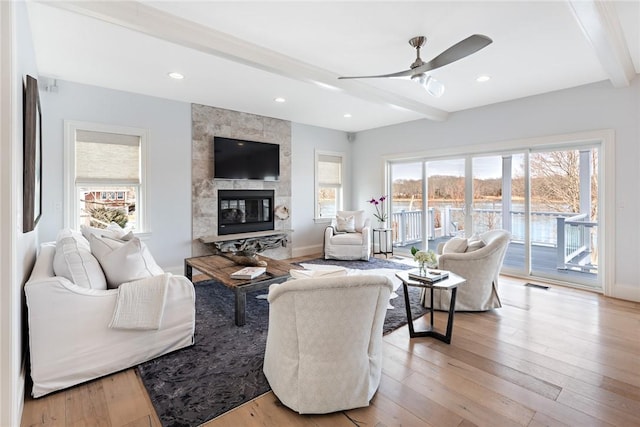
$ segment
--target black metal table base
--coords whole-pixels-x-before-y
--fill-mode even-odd
[[[245,285],[235,287],[233,290],[235,297],[235,322],[236,326],[244,326],[246,322],[246,294],[250,292],[267,288],[272,284],[286,281],[289,277],[275,277],[277,278],[272,278],[261,280],[257,282]]]
[[[403,282],[403,286],[406,310],[407,314],[408,324],[410,338],[419,337],[432,337],[442,341],[448,344],[451,342],[453,326],[457,288],[454,288],[450,291],[452,292],[450,305],[448,315],[448,320],[445,334],[443,334],[434,330],[433,287],[430,288],[430,306],[429,310],[430,320],[430,325],[428,329],[417,331],[414,328],[413,320],[412,316],[407,284]]]

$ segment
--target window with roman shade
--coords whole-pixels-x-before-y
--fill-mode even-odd
[[[316,219],[332,218],[336,216],[337,211],[341,209],[342,204],[343,171],[344,155],[341,153],[333,153],[316,151],[316,167],[315,171],[316,185],[316,210],[315,215]]]
[[[143,231],[145,225],[143,195],[144,197],[145,145],[147,132],[145,130],[76,122],[65,122],[65,171],[67,186],[65,194],[65,221],[69,227],[78,229],[82,225],[104,228],[114,221],[124,228]]]
[[[77,130],[76,135],[75,152],[76,162],[76,184],[98,184],[105,183],[112,184],[117,183],[131,185],[140,185],[140,137],[135,135],[128,135],[82,130]]]

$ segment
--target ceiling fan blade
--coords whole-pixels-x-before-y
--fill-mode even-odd
[[[427,63],[411,70],[412,73],[421,73],[436,69],[461,59],[474,53],[482,49],[492,43],[492,39],[483,35],[475,34],[461,41],[447,49]]]
[[[482,49],[492,43],[492,39],[483,35],[475,34],[461,41],[447,49],[430,61],[422,65],[416,66],[417,64],[422,63],[420,56],[420,48],[425,41],[424,37],[417,37],[410,40],[410,44],[417,48],[417,58],[411,69],[389,74],[379,75],[357,76],[346,76],[338,77],[338,79],[388,78],[399,78],[408,77],[419,82],[432,96],[439,97],[444,93],[444,85],[426,74],[426,72],[442,67],[472,54]],[[420,40],[418,44],[413,42]]]
[[[407,70],[399,72],[388,74],[381,75],[359,76],[350,76],[338,77],[338,79],[350,79],[373,78],[384,78],[405,77],[409,77],[414,74],[414,70],[410,69],[411,70]]]

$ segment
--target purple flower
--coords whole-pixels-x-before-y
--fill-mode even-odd
[[[375,206],[376,212],[374,213],[374,217],[380,221],[382,222],[386,221],[387,217],[387,214],[385,209],[384,208],[384,201],[385,201],[387,197],[386,195],[382,195],[379,199],[373,198],[368,201],[371,204]]]

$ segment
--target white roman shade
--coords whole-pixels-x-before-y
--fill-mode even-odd
[[[141,161],[140,154],[141,140],[139,136],[83,130],[77,129],[76,133],[75,150],[75,164],[76,168],[75,177],[76,184],[99,184],[103,183],[125,185],[139,185],[141,181]]]
[[[322,154],[318,155],[318,184],[325,187],[329,186],[340,186],[342,183],[342,157]]]

